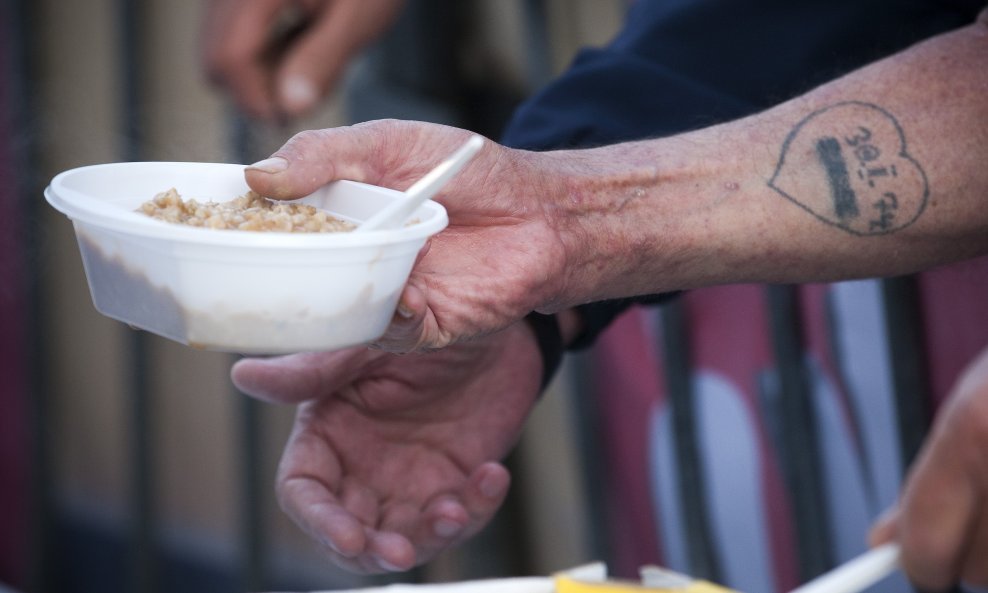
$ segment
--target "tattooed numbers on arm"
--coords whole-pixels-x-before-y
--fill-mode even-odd
[[[778,164],[769,186],[822,221],[858,236],[890,234],[909,226],[924,212],[929,195],[928,180],[918,162],[910,156],[902,128],[890,113],[870,103],[852,101],[839,103],[813,112],[794,127],[783,144]]]

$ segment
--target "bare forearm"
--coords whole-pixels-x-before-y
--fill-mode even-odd
[[[988,252],[988,17],[978,23],[933,39],[757,115],[731,123],[673,137],[586,150],[531,153],[489,143],[438,197],[449,211],[450,224],[415,265],[401,298],[401,318],[380,342],[395,350],[436,348],[508,327],[532,311],[557,312],[581,303],[734,282],[799,282],[900,274]],[[442,126],[392,120],[298,134],[269,158],[247,168],[246,179],[255,192],[283,199],[303,196],[338,178],[404,189],[465,141],[468,132]],[[579,323],[564,325],[564,338],[580,332]]]
[[[548,306],[674,289],[743,281],[798,282],[900,274],[988,252],[988,17],[980,22],[918,45],[765,112],[745,119],[671,138],[618,145],[594,150],[545,154],[543,164],[559,173],[557,186],[550,175],[545,189],[555,197],[547,202],[571,257],[561,300]]]

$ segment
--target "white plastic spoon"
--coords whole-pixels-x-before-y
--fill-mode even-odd
[[[900,551],[899,545],[895,543],[889,543],[874,548],[842,565],[794,589],[789,593],[855,593],[864,589],[885,577],[897,567]]]
[[[394,202],[376,213],[358,225],[354,232],[361,232],[384,229],[391,229],[400,227],[422,203],[434,196],[483,146],[483,137],[474,134],[470,139],[448,158],[405,191],[405,198]]]

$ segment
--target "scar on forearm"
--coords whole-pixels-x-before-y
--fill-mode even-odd
[[[877,105],[850,100],[812,112],[792,129],[783,143],[776,169],[768,184],[773,189],[823,222],[858,236],[891,234],[909,226],[923,214],[929,197],[929,187],[925,173],[920,165],[909,153],[905,133],[895,117]]]

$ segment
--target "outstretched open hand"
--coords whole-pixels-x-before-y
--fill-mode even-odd
[[[444,549],[480,531],[503,502],[511,478],[499,461],[514,445],[539,390],[542,363],[529,328],[523,322],[493,335],[437,352],[402,356],[359,348],[336,352],[300,354],[271,359],[244,359],[234,366],[231,377],[244,392],[269,401],[299,404],[294,429],[281,459],[276,490],[282,507],[305,531],[322,545],[335,563],[352,571],[363,573],[404,570],[426,561]]]

